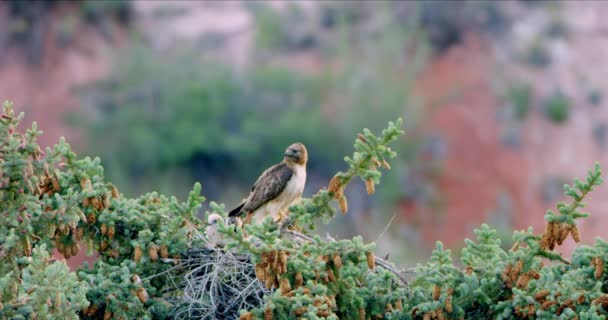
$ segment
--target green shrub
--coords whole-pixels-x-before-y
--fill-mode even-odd
[[[78,159],[64,140],[43,152],[37,144],[35,138],[41,134],[34,125],[25,135],[15,131],[24,114],[16,116],[8,103],[0,119],[0,134],[3,144],[0,154],[0,209],[3,221],[0,225],[0,281],[1,287],[0,319],[71,319],[84,318],[147,319],[168,317],[159,313],[161,301],[151,299],[161,295],[168,284],[157,278],[145,278],[168,269],[173,265],[161,260],[170,258],[177,263],[180,253],[202,240],[195,237],[200,221],[193,216],[204,198],[198,196],[200,185],[196,186],[186,202],[180,203],[175,199],[152,193],[134,199],[124,198],[112,184],[105,182],[99,159]],[[57,262],[49,258],[52,249],[57,249],[64,257],[69,258],[78,253],[84,243],[90,251],[96,251],[101,259],[91,268],[71,273],[64,262]]]
[[[222,64],[209,62],[199,63],[196,57],[187,54],[171,59],[172,63],[164,63],[165,59],[136,49],[118,67],[114,76],[100,85],[99,95],[105,98],[95,100],[88,117],[90,137],[90,152],[100,153],[107,161],[108,173],[112,180],[125,186],[130,190],[139,190],[138,182],[165,191],[181,190],[175,180],[183,187],[183,180],[191,182],[195,179],[207,180],[216,177],[254,182],[255,178],[251,173],[260,169],[260,164],[268,161],[268,154],[280,154],[295,138],[313,148],[322,146],[325,141],[339,141],[320,107],[321,84],[310,77],[285,69],[269,67],[258,68],[249,73],[238,74]],[[337,157],[340,149],[311,154],[312,171],[328,172],[336,163],[331,156]],[[177,179],[167,179],[167,173],[178,172]]]
[[[569,116],[570,110],[570,99],[566,96],[560,92],[556,92],[545,100],[544,105],[544,110],[546,117],[554,123],[561,124],[567,121]]]
[[[422,111],[411,107],[410,87],[415,76],[425,62],[427,48],[418,31],[401,25],[396,14],[381,6],[372,5],[384,9],[370,11],[374,16],[387,15],[371,34],[360,35],[352,21],[335,24],[336,33],[324,41],[319,53],[331,60],[341,61],[339,70],[310,74],[277,65],[272,59],[265,61],[263,52],[276,49],[257,35],[251,66],[238,71],[222,62],[201,58],[199,51],[186,47],[158,54],[142,46],[135,46],[118,55],[115,71],[109,78],[83,93],[85,122],[89,135],[87,153],[100,154],[104,160],[107,175],[129,194],[151,188],[166,192],[183,192],[184,181],[207,180],[207,193],[214,196],[226,196],[224,190],[246,181],[253,182],[268,161],[268,154],[281,154],[285,147],[297,140],[306,144],[309,149],[324,152],[311,152],[309,166],[311,176],[327,175],[339,168],[341,155],[349,151],[345,147],[360,127],[367,126],[377,131],[394,115],[407,113],[407,126],[415,126],[419,121]],[[254,6],[256,26],[265,29],[267,15],[281,19],[285,18],[261,3]],[[391,200],[397,198],[401,189],[394,183],[387,190],[392,191]],[[398,166],[415,161],[415,150],[403,161]],[[349,13],[341,9],[337,14],[337,21]],[[280,34],[285,30],[268,27]],[[299,12],[294,6],[289,12]]]
[[[603,269],[608,257],[608,242],[598,239],[594,246],[578,246],[569,260],[555,250],[567,239],[582,240],[576,223],[589,215],[580,211],[589,192],[603,182],[598,164],[589,172],[585,181],[575,180],[573,186],[564,186],[565,194],[572,198],[571,203],[558,203],[556,212],[549,210],[545,216],[547,228],[539,234],[530,229],[513,233],[515,244],[510,250],[503,249],[495,230],[484,224],[475,232],[476,240],[466,240],[459,263],[452,261],[451,252],[438,243],[429,261],[413,269],[414,275],[409,277],[390,263],[373,254],[374,244],[364,242],[361,237],[345,240],[323,239],[310,233],[321,221],[327,222],[335,216],[334,200],[345,214],[349,209],[344,189],[359,176],[371,196],[381,176],[380,169],[389,169],[388,160],[396,155],[389,145],[401,135],[401,120],[390,124],[378,137],[367,129],[357,136],[354,155],[344,158],[349,167],[332,178],[327,188],[291,207],[288,221],[277,224],[269,218],[260,224],[237,227],[220,224],[219,230],[227,242],[224,252],[239,253],[249,258],[239,262],[252,264],[257,276],[270,289],[263,304],[241,312],[241,319],[441,319],[451,318],[482,319],[605,319],[608,312],[608,297],[605,286],[608,276]],[[0,134],[4,143],[0,152],[0,209],[4,223],[0,224],[0,297],[0,319],[167,319],[173,316],[183,288],[189,250],[210,245],[204,233],[205,223],[194,216],[204,199],[198,183],[185,202],[155,193],[133,198],[123,197],[113,185],[105,181],[99,159],[79,159],[64,141],[42,152],[34,140],[40,134],[35,125],[23,135],[15,129],[23,115],[16,116],[9,105],[5,105],[4,114],[0,115]],[[85,243],[101,256],[95,266],[70,273],[64,263],[48,258],[53,247],[68,258],[80,250],[79,243]],[[226,216],[224,205],[212,204],[212,212]],[[226,302],[239,297],[221,296]]]

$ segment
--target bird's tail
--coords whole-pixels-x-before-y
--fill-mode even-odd
[[[244,200],[241,204],[229,212],[228,216],[231,217],[233,217],[240,216],[242,211],[241,211],[245,203],[245,201]]]

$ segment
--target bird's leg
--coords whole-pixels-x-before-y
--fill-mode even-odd
[[[298,231],[296,232],[301,232],[302,230],[302,229],[298,224],[296,221],[293,221],[288,227],[289,230]],[[286,214],[285,216],[285,220],[286,220],[290,219]]]
[[[283,208],[279,210],[278,215],[278,219],[276,219],[276,222],[281,222],[286,220],[287,218],[288,220],[288,213],[287,215],[288,210],[285,208]]]
[[[251,221],[253,217],[253,212],[248,212],[246,215],[246,217],[243,223],[243,225],[251,223]]]
[[[282,216],[279,211],[279,214],[275,215],[272,215],[273,221],[276,223],[280,223],[283,219],[282,220]]]
[[[297,223],[294,223],[291,227],[290,229],[294,231],[302,233],[300,232],[302,232],[302,228],[297,225]]]
[[[251,223],[251,221],[253,217],[253,212],[248,212],[242,224],[242,229],[243,237],[246,238],[248,237],[248,235],[245,230],[245,225]]]
[[[300,226],[298,226],[297,222],[292,220],[288,215],[284,215],[285,218],[281,221],[280,228],[299,232],[301,233],[302,229]],[[281,233],[283,232],[282,230]]]

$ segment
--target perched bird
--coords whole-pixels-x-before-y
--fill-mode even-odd
[[[224,242],[223,235],[218,232],[218,222],[223,218],[219,215],[214,213],[209,215],[207,221],[207,225],[205,229],[205,234],[207,238],[212,246],[223,246]]]
[[[222,217],[218,214],[214,213],[210,214],[207,220],[207,225],[205,229],[205,234],[209,242],[212,247],[221,247],[225,246],[226,242],[223,235],[218,230],[218,224]],[[242,222],[240,218],[236,217],[228,217],[224,222],[225,226],[229,226],[233,225],[235,229],[242,226]]]
[[[246,215],[245,223],[250,223],[252,217],[256,223],[263,220],[268,216],[272,216],[275,221],[280,221],[287,218],[287,211],[289,206],[299,199],[304,189],[306,181],[306,167],[308,156],[306,147],[301,143],[294,143],[286,149],[283,161],[271,167],[264,171],[254,184],[248,197],[238,206],[229,213],[229,217]]]

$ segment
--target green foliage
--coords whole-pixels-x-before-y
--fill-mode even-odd
[[[59,160],[58,152],[65,151],[65,142],[61,141],[54,149],[48,149],[46,158],[42,158],[42,153],[35,140],[42,133],[37,130],[36,123],[24,134],[17,133],[16,128],[24,114],[15,115],[9,103],[5,103],[3,113],[0,119],[0,133],[2,144],[0,151],[0,208],[2,220],[0,224],[0,298],[0,319],[27,319],[33,314],[39,313],[50,319],[76,319],[75,312],[88,304],[84,296],[87,287],[70,273],[66,265],[60,262],[54,262],[49,259],[50,247],[50,225],[61,219],[65,230],[79,220],[79,213],[68,209],[68,202],[73,199],[71,192],[65,193],[65,198],[48,196],[62,187],[57,182],[58,172],[49,172],[49,164],[56,164]]]
[[[350,150],[343,148],[364,126],[377,132],[395,115],[408,115],[404,119],[406,128],[418,127],[427,112],[411,93],[414,80],[424,67],[431,50],[427,36],[419,25],[419,4],[411,3],[411,10],[404,10],[409,4],[386,1],[376,1],[357,6],[340,1],[319,3],[319,10],[316,14],[292,4],[284,13],[278,12],[263,4],[254,7],[256,25],[265,26],[266,13],[277,19],[268,18],[270,22],[278,24],[280,28],[269,28],[267,33],[257,33],[256,57],[267,58],[270,64],[276,56],[276,46],[264,46],[263,38],[273,33],[281,33],[279,48],[290,49],[301,40],[308,39],[314,44],[314,52],[323,58],[323,71],[313,78],[323,89],[321,96],[323,109],[327,114],[332,137],[327,137],[322,146],[309,146],[309,150],[327,150],[327,142],[338,148],[325,162],[331,164],[328,171],[320,171],[323,176],[339,170],[341,164],[334,162]],[[421,170],[417,163],[422,146],[421,137],[411,137],[408,141],[394,146],[401,159],[395,162],[395,170],[399,173],[388,177],[384,181],[384,187],[379,190],[377,197],[365,201],[373,202],[375,211],[379,217],[389,214],[391,206],[405,196],[402,182],[397,177],[409,170]],[[335,230],[345,227],[335,222],[328,228]],[[311,167],[309,172],[319,174],[317,168]],[[314,159],[308,163],[314,165]]]
[[[79,317],[100,318],[106,314],[126,319],[165,318],[158,315],[163,308],[157,300],[151,301],[147,298],[159,297],[169,285],[158,276],[140,282],[133,279],[149,277],[170,269],[173,263],[179,263],[181,253],[202,241],[196,236],[202,223],[193,216],[204,199],[200,196],[201,184],[196,184],[186,202],[178,202],[175,197],[168,197],[152,193],[133,199],[122,197],[113,185],[104,181],[103,172],[99,159],[79,159],[64,140],[43,152],[35,141],[40,134],[35,125],[25,134],[20,134],[16,129],[23,115],[16,116],[7,102],[0,120],[0,135],[3,142],[0,159],[0,208],[3,222],[0,226],[0,280],[3,298],[0,307],[0,319],[30,318],[34,315],[48,315],[48,319],[75,319]],[[55,247],[66,259],[77,254],[83,244],[100,255],[100,259],[92,269],[71,274],[64,262],[55,262],[47,257]]]
[[[303,142],[309,150],[307,195],[313,194],[320,180],[339,170],[343,155],[348,154],[352,137],[363,127],[376,131],[397,115],[404,115],[404,127],[415,127],[423,116],[422,104],[416,104],[410,93],[412,84],[430,52],[425,35],[412,23],[406,23],[393,3],[373,1],[362,7],[329,2],[319,4],[321,11],[318,15],[295,4],[288,4],[285,10],[274,10],[264,3],[246,3],[252,9],[256,35],[249,64],[237,70],[222,60],[210,59],[215,53],[187,43],[159,53],[144,45],[135,45],[117,53],[114,72],[106,79],[82,91],[83,111],[74,123],[85,124],[88,135],[85,153],[99,155],[104,161],[105,177],[117,184],[127,196],[135,196],[151,189],[167,194],[181,194],[196,181],[204,181],[206,196],[229,204],[238,201],[264,168],[279,159],[285,147],[296,141]],[[428,170],[426,166],[408,165],[419,160],[418,153],[423,148],[418,136],[414,136],[405,143],[394,144],[393,148],[402,158],[394,163],[396,174],[385,177],[376,197],[352,202],[351,211],[372,207],[377,218],[369,232],[383,226],[384,216],[391,214],[393,205],[404,197],[403,176],[417,170]],[[354,235],[365,232],[336,221],[326,228]],[[293,61],[313,61],[312,69],[304,71],[291,62],[292,49],[300,50]],[[362,190],[353,188],[348,195],[355,198]]]
[[[134,190],[133,180],[163,190],[174,190],[177,183],[171,180],[179,178],[181,186],[184,179],[209,179],[226,176],[243,180],[254,180],[252,173],[259,170],[259,163],[268,162],[268,154],[282,154],[282,150],[296,137],[311,149],[323,150],[324,143],[334,137],[330,124],[322,114],[320,107],[320,83],[307,76],[280,68],[262,67],[240,75],[218,62],[201,62],[194,54],[181,54],[167,64],[165,58],[134,49],[118,67],[113,78],[101,84],[100,94],[105,98],[97,101],[98,116],[91,118],[91,137],[95,137],[91,150],[102,155],[106,162],[111,179]],[[339,149],[326,153],[311,153],[310,161],[318,170],[327,171],[332,165],[331,155],[337,156]]]
[[[117,17],[127,23],[131,13],[131,0],[96,1],[94,0],[85,0],[80,2],[80,7],[81,13],[88,21],[107,23],[103,20],[109,17]]]
[[[524,84],[515,84],[510,86],[507,92],[507,97],[512,105],[514,109],[515,117],[518,120],[524,120],[527,116],[531,107],[532,100],[532,89],[530,85]]]
[[[606,312],[596,299],[603,295],[601,277],[591,275],[597,269],[589,265],[591,259],[602,247],[598,241],[593,253],[585,245],[575,250],[572,264],[552,249],[543,247],[543,237],[536,235],[530,231],[514,233],[515,246],[509,252],[502,249],[495,230],[490,229],[487,225],[483,225],[476,231],[477,241],[466,240],[461,256],[461,263],[466,267],[462,272],[452,264],[448,251],[444,251],[440,243],[434,252],[429,263],[418,267],[417,275],[411,286],[412,294],[411,305],[418,310],[416,314],[441,313],[450,318],[483,319],[511,319],[515,318],[548,319],[556,316],[560,319],[569,319],[576,315],[593,319],[604,319]],[[581,201],[593,187],[603,183],[598,165],[589,173],[585,183],[575,180],[575,188],[566,185],[566,193],[574,199],[570,205],[558,204],[560,216],[550,213],[545,217],[549,224],[558,221],[575,224],[576,219],[585,217],[575,209],[581,207]],[[567,230],[576,241],[578,232],[563,224],[562,230]],[[543,266],[542,259],[558,260],[566,262]],[[437,289],[439,294],[434,293]]]
[[[275,50],[304,48],[311,44],[313,36],[305,31],[310,31],[310,25],[306,26],[306,21],[300,8],[292,4],[287,5],[287,13],[283,15],[277,12],[271,7],[261,3],[257,3],[251,6],[254,17],[255,25],[255,37],[259,45],[263,47]]]
[[[375,244],[365,242],[361,236],[343,240],[325,239],[309,234],[320,217],[327,222],[335,214],[331,204],[334,199],[345,209],[344,188],[356,177],[361,177],[371,195],[380,178],[379,168],[390,168],[386,160],[396,155],[388,145],[402,134],[401,120],[390,124],[378,137],[366,129],[356,138],[354,156],[345,158],[349,169],[336,174],[327,188],[291,207],[288,221],[277,223],[268,218],[261,224],[240,226],[226,225],[220,220],[218,229],[227,242],[224,252],[239,252],[250,257],[257,277],[269,290],[262,306],[242,311],[241,319],[467,319],[605,319],[608,314],[607,276],[603,263],[608,260],[608,243],[598,238],[594,246],[578,246],[569,260],[555,250],[569,237],[580,242],[577,222],[589,215],[580,211],[584,200],[595,187],[603,183],[599,164],[584,179],[564,188],[572,203],[558,203],[556,212],[550,211],[545,215],[547,227],[541,235],[530,229],[513,233],[515,244],[510,250],[503,249],[496,231],[484,224],[475,232],[476,240],[467,240],[457,263],[450,254],[439,241],[429,261],[414,268],[414,275],[409,281],[391,264],[373,254]],[[205,199],[200,195],[201,187],[198,183],[184,202],[154,192],[137,198],[126,198],[111,184],[105,181],[99,159],[78,159],[64,140],[42,153],[35,141],[40,132],[35,125],[23,135],[15,130],[23,115],[16,116],[7,103],[0,118],[0,133],[3,142],[0,160],[0,209],[4,223],[0,224],[0,319],[169,319],[181,294],[174,281],[184,274],[182,259],[188,250],[209,245],[203,230],[205,224],[194,216]],[[92,267],[70,272],[65,264],[48,257],[54,247],[68,258],[77,252],[82,242],[99,254],[100,260]],[[212,212],[226,216],[225,206],[211,203]]]
[[[607,244],[599,239],[595,247],[582,246],[576,249],[571,262],[554,250],[556,241],[559,246],[569,234],[575,241],[581,241],[575,221],[588,216],[577,209],[583,206],[582,201],[594,187],[603,183],[597,163],[584,182],[575,179],[574,187],[565,185],[565,193],[573,199],[572,204],[558,203],[558,214],[549,211],[546,216],[547,230],[541,235],[535,235],[531,229],[514,233],[515,246],[507,251],[502,248],[496,231],[484,224],[476,231],[476,241],[466,239],[459,264],[466,266],[462,271],[453,261],[450,253],[439,241],[428,263],[416,266],[415,276],[409,285],[400,281],[399,275],[386,265],[369,270],[374,264],[364,252],[373,249],[371,245],[363,245],[360,238],[336,241],[323,241],[318,237],[310,238],[303,244],[286,236],[300,233],[285,231],[282,236],[270,223],[261,228],[245,228],[250,237],[268,238],[269,234],[261,235],[263,231],[273,233],[274,241],[263,240],[263,245],[250,252],[257,257],[256,268],[260,268],[261,280],[277,277],[277,284],[271,281],[269,287],[277,286],[277,290],[267,297],[265,306],[242,314],[241,319],[268,319],[270,314],[277,319],[295,319],[302,316],[308,319],[350,319],[375,317],[389,319],[548,319],[552,318],[563,319],[605,319],[608,312],[608,297],[602,289],[605,275],[603,271]],[[286,268],[276,272],[268,265],[269,257],[278,252],[288,252]],[[351,173],[365,175],[358,163],[347,158]],[[319,208],[324,208],[327,193],[315,196]],[[340,172],[332,183],[348,182]],[[542,261],[547,259],[559,261],[546,267]],[[299,209],[295,206],[290,209],[297,220]],[[358,141],[367,141],[367,132]],[[336,186],[331,194],[340,193]],[[559,233],[560,239],[550,239]],[[340,256],[338,264],[334,258]]]
[[[331,206],[332,200],[337,200],[343,212],[346,213],[344,190],[347,184],[358,176],[365,182],[370,195],[381,177],[379,166],[389,167],[386,160],[397,155],[387,146],[402,134],[402,120],[392,123],[378,137],[366,128],[354,143],[355,153],[345,159],[349,167],[347,171],[337,173],[330,183],[327,189],[323,189],[310,199],[304,199],[291,207],[288,221],[278,225],[268,217],[264,223],[236,228],[221,225],[220,229],[230,240],[226,247],[253,255],[258,279],[266,284],[267,288],[279,288],[266,297],[266,304],[243,315],[264,318],[265,314],[272,313],[274,319],[292,319],[299,315],[311,319],[323,319],[356,318],[361,313],[382,314],[387,303],[392,303],[405,294],[405,288],[399,285],[399,278],[385,269],[376,267],[373,251],[374,244],[366,244],[360,236],[351,240],[323,241],[318,236],[312,238],[298,232],[293,233],[286,229],[293,228],[306,233],[314,228],[319,217],[328,222],[336,212]],[[221,209],[217,214],[225,214]],[[302,243],[302,239],[309,240]]]
[[[10,281],[12,276],[17,276],[17,273],[9,272],[6,277],[0,277],[1,287],[5,289],[2,294],[2,301],[8,303],[0,312],[0,319],[29,319],[34,315],[38,315],[38,319],[79,319],[77,312],[90,304],[84,296],[89,287],[77,278],[63,262],[51,261],[46,245],[43,244],[33,249],[32,257],[21,258],[18,264],[22,272],[20,277],[21,281],[20,286],[15,286],[15,282]]]
[[[0,265],[3,271],[2,283],[11,290],[0,312],[7,316],[9,311],[20,306],[18,294],[43,277],[47,269],[57,271],[56,276],[66,279],[66,297],[59,295],[57,305],[64,301],[68,307],[59,307],[64,317],[74,317],[77,309],[81,318],[139,318],[143,319],[166,318],[170,309],[165,293],[175,287],[162,274],[180,272],[171,265],[180,263],[180,255],[190,248],[203,246],[204,239],[200,236],[203,224],[193,215],[204,199],[198,195],[202,189],[198,183],[185,203],[180,203],[175,198],[152,193],[136,198],[126,198],[120,194],[115,186],[104,181],[103,170],[98,159],[78,159],[64,140],[43,154],[35,142],[35,137],[40,134],[34,125],[27,135],[20,135],[15,129],[22,116],[15,117],[10,106],[6,105],[0,131],[7,142],[3,148],[2,161],[3,188],[0,193],[8,223],[1,228],[2,252],[6,257]],[[377,184],[380,176],[374,165],[396,155],[385,145],[398,138],[401,121],[396,124],[391,123],[379,138],[366,130],[355,145],[356,152],[349,162],[359,166],[339,175],[344,185],[356,175]],[[289,260],[296,264],[309,264],[321,254],[342,253],[345,272],[353,273],[353,277],[344,277],[353,286],[359,276],[367,279],[371,284],[389,276],[384,272],[378,272],[377,276],[368,274],[368,267],[360,261],[369,260],[373,244],[364,244],[360,237],[351,241],[343,241],[322,245],[308,244],[306,248],[315,255],[300,254],[301,261]],[[239,250],[261,255],[268,252],[298,247],[298,241],[285,239],[278,241],[284,230],[268,219],[264,224],[244,227],[250,237],[244,237],[242,229],[233,230],[235,242],[229,245],[241,244]],[[22,262],[31,260],[31,247],[41,245],[42,251],[56,248],[67,258],[79,252],[81,241],[99,254],[100,260],[90,269],[79,270],[78,277],[67,271],[65,264],[58,262],[52,263],[37,251],[31,268]],[[293,223],[312,225],[312,219],[323,216],[327,210],[327,202],[320,210],[320,195],[294,207]],[[381,300],[368,306],[361,294],[342,297],[364,308],[377,309],[382,306]],[[269,248],[261,248],[251,243],[252,234]],[[329,289],[319,285],[312,288],[320,296]],[[45,306],[37,305],[24,316],[31,316]],[[319,269],[319,276],[329,277],[327,270]],[[213,204],[212,208],[223,211],[223,206]],[[308,306],[316,313],[316,302]],[[307,280],[314,275],[306,273]],[[340,274],[336,268],[334,277]]]
[[[569,98],[560,92],[556,92],[548,97],[544,103],[544,112],[547,118],[553,122],[557,124],[561,124],[568,120],[569,115],[571,106],[570,105],[571,103]]]
[[[385,159],[394,158],[397,154],[387,145],[396,140],[404,132],[400,129],[403,122],[400,118],[396,123],[390,122],[387,128],[382,131],[381,137],[376,137],[369,129],[364,129],[363,134],[359,134],[359,138],[356,139],[354,144],[355,152],[352,157],[345,157],[345,162],[349,165],[349,169],[345,172],[338,172],[332,180],[327,190],[321,190],[313,198],[304,200],[300,203],[290,208],[291,213],[290,218],[298,225],[308,227],[311,231],[315,226],[316,218],[322,218],[327,223],[333,216],[335,212],[329,204],[333,198],[341,202],[340,207],[344,214],[347,210],[347,201],[344,191],[345,187],[354,177],[359,176],[365,183],[369,194],[374,193],[375,185],[380,182],[381,173],[378,167],[383,166],[388,169],[390,167]]]
[[[410,84],[425,62],[428,48],[416,28],[403,25],[388,3],[371,3],[363,9],[330,2],[319,4],[332,24],[331,32],[323,32],[318,17],[294,4],[288,4],[285,11],[277,11],[263,3],[246,4],[251,7],[257,32],[250,65],[237,71],[224,62],[201,57],[201,52],[186,45],[159,54],[143,46],[134,46],[117,55],[115,70],[109,78],[83,93],[85,120],[89,135],[88,153],[100,155],[104,160],[106,175],[128,194],[136,194],[150,188],[167,193],[183,192],[183,186],[199,180],[206,181],[206,194],[227,201],[235,201],[231,187],[245,188],[248,180],[251,184],[269,161],[269,155],[280,155],[285,147],[296,141],[303,142],[311,152],[308,167],[311,178],[329,175],[339,168],[341,157],[347,153],[350,140],[363,126],[377,131],[396,115],[407,113],[405,127],[418,123],[419,113],[411,107]],[[287,67],[272,55],[276,46],[285,49],[282,53],[288,54],[290,48],[305,46],[311,37],[316,44],[312,55],[320,55],[319,72],[304,72]],[[392,191],[392,201],[402,192],[395,181],[382,192]],[[374,29],[361,34],[359,24],[374,25]],[[350,16],[358,16],[381,23],[368,23]],[[411,155],[402,151],[402,143],[394,148],[401,154]],[[395,165],[414,161],[415,155]]]
[[[545,217],[546,221],[553,222],[567,223],[570,225],[574,225],[577,218],[584,218],[589,216],[589,214],[581,212],[577,209],[584,207],[582,200],[589,192],[593,191],[595,186],[603,183],[603,179],[601,177],[601,171],[598,163],[596,163],[594,169],[588,172],[588,176],[585,182],[583,182],[578,179],[574,179],[574,188],[566,183],[564,186],[565,194],[575,200],[569,205],[560,201],[557,206],[559,214],[556,214],[552,211],[550,209]]]

